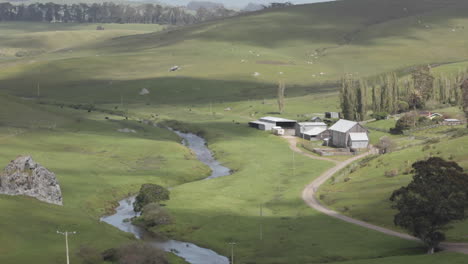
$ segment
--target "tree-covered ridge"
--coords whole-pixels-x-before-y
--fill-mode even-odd
[[[116,4],[111,3],[104,3],[84,4],[86,3],[75,4],[37,3],[26,5],[14,5],[10,3],[0,3],[0,21],[28,21],[41,22],[64,23],[133,23],[180,25],[191,24],[217,18],[231,16],[236,14],[236,12],[222,7],[211,9],[199,8],[196,13],[188,11],[181,7],[165,6],[149,4],[136,5],[122,4]]]

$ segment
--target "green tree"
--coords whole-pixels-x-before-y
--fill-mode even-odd
[[[103,259],[109,262],[121,264],[170,264],[164,251],[155,247],[149,243],[135,242],[130,244],[124,245],[118,248],[114,248],[106,250],[103,254]]]
[[[412,72],[412,77],[414,85],[414,88],[421,97],[423,101],[424,102],[431,98],[433,90],[434,80],[434,78],[431,73],[431,68],[428,64],[427,66],[420,67],[416,69],[416,70]]]
[[[373,85],[372,88],[372,110],[374,113],[379,112],[381,111],[380,106],[380,98],[381,97],[377,96],[378,90],[377,92],[377,87]]]
[[[356,107],[355,116],[354,120],[359,121],[364,121],[367,115],[367,84],[364,80],[360,80],[356,89]]]
[[[379,151],[380,154],[386,154],[391,152],[394,151],[397,146],[397,144],[390,138],[386,136],[382,137],[376,147]]]
[[[417,122],[418,117],[416,113],[414,112],[409,112],[411,113],[406,113],[406,114],[399,118],[395,125],[395,128],[391,129],[391,132],[394,134],[399,134],[403,133],[404,130],[408,130],[415,127]]]
[[[157,203],[150,203],[143,207],[141,216],[138,217],[132,220],[132,223],[141,226],[146,229],[149,229],[153,227],[157,227],[163,225],[167,225],[172,223],[172,216],[162,207]]]
[[[133,205],[135,213],[136,212],[140,212],[143,208],[146,205],[152,203],[158,203],[162,201],[165,201],[170,199],[170,191],[165,188],[161,186],[154,184],[144,184],[142,185]]]
[[[428,248],[428,253],[432,254],[439,243],[445,240],[445,236],[443,232],[448,229],[451,222],[458,220],[462,220],[466,218],[465,210],[468,205],[468,176],[458,164],[454,162],[446,161],[438,157],[434,157],[424,161],[418,161],[412,165],[414,174],[412,182],[407,186],[394,191],[390,198],[393,208],[399,211],[394,217],[394,224],[404,228],[409,231],[412,235],[422,240]]]
[[[466,79],[461,86],[462,92],[462,104],[466,119],[468,122],[468,79]],[[467,123],[467,127],[468,129],[468,125]]]
[[[356,105],[355,84],[355,80],[348,76],[344,76],[342,79],[342,83],[340,93],[340,104],[343,116],[345,119],[354,120],[356,116]]]

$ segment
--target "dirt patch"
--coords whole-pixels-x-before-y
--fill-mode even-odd
[[[294,65],[294,63],[280,61],[268,60],[262,60],[260,61],[256,61],[257,64],[261,64],[276,65]]]

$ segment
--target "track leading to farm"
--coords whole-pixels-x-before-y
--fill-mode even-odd
[[[323,173],[308,185],[305,188],[302,193],[302,198],[306,203],[307,205],[316,210],[327,215],[356,225],[392,236],[413,241],[420,241],[419,239],[410,235],[392,230],[359,220],[343,215],[324,206],[320,202],[316,197],[317,192],[320,186],[342,169],[354,162],[369,155],[378,153],[374,148],[367,152],[344,161],[338,161],[322,157],[312,155],[303,151],[297,147],[297,138],[291,137],[284,137],[289,143],[291,150],[307,157],[318,160],[333,162],[337,164]],[[468,243],[452,243],[446,242],[440,244],[440,247],[445,250],[459,253],[468,254]]]

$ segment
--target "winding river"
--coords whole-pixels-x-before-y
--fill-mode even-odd
[[[105,222],[125,232],[132,233],[137,239],[142,239],[158,248],[171,252],[184,259],[191,264],[229,264],[229,259],[218,254],[212,250],[200,247],[191,243],[173,240],[163,241],[159,241],[153,238],[148,238],[144,229],[133,225],[128,219],[138,215],[133,210],[133,204],[135,197],[133,196],[120,201],[115,214],[113,215],[102,217],[101,221]],[[191,133],[185,133],[169,129],[178,135],[183,139],[182,143],[191,149],[195,154],[199,160],[209,166],[212,171],[211,175],[204,180],[230,175],[232,171],[228,168],[223,166],[214,158],[212,152],[207,148],[205,139]]]

